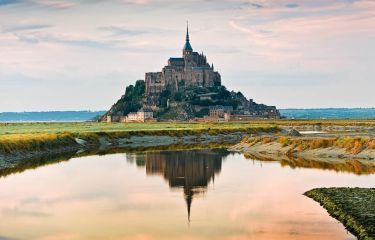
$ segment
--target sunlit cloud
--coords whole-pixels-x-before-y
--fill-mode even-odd
[[[134,29],[131,29],[125,26],[118,26],[112,25],[110,26],[105,26],[99,27],[99,31],[100,30],[112,33],[114,35],[118,35],[133,36],[147,33],[147,31]]]
[[[303,0],[299,1],[281,0],[221,0],[217,1],[127,0],[2,0],[0,4],[0,80],[0,87],[6,95],[16,83],[34,87],[37,95],[58,89],[63,81],[74,82],[78,93],[76,101],[71,100],[51,102],[50,109],[76,109],[77,102],[92,109],[107,109],[122,94],[126,85],[144,77],[144,72],[160,70],[170,56],[180,56],[185,36],[186,21],[189,20],[191,42],[194,50],[203,51],[220,72],[227,87],[234,90],[242,89],[246,96],[280,107],[301,107],[295,104],[313,107],[323,105],[328,107],[345,105],[337,99],[346,97],[344,92],[354,90],[364,93],[351,95],[345,104],[353,106],[370,106],[375,100],[369,90],[374,86],[373,41],[375,41],[375,2],[371,0]],[[23,108],[40,110],[31,93],[20,93],[20,97],[10,93],[0,101],[0,108],[23,110]],[[286,87],[295,86],[301,93],[313,84],[328,100],[323,102],[311,97],[303,100],[285,99],[280,92],[287,91]],[[100,100],[85,96],[88,82],[93,93],[103,96]],[[340,83],[340,89],[333,89],[333,83]],[[70,92],[69,84],[64,84],[65,91]],[[102,90],[109,94],[102,95]]]
[[[124,0],[121,2],[128,4],[144,5],[148,4],[152,1],[150,0]]]
[[[60,0],[34,0],[31,2],[33,2],[39,5],[56,9],[64,9],[71,8],[77,6],[77,3],[71,2],[72,1]]]

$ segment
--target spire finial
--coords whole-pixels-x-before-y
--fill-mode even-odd
[[[186,41],[189,42],[189,33],[188,24],[188,20],[187,22],[187,30],[186,37]]]

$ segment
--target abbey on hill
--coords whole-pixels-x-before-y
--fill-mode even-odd
[[[270,106],[255,103],[252,99],[248,99],[240,92],[228,91],[225,87],[221,85],[221,76],[214,68],[213,64],[208,64],[206,56],[202,53],[194,52],[190,43],[188,27],[187,29],[185,44],[182,51],[182,57],[178,58],[174,57],[169,58],[167,65],[163,67],[162,72],[149,72],[145,74],[145,81],[141,80],[136,81],[135,86],[131,85],[127,87],[125,93],[100,120],[109,122],[113,121],[122,122],[140,122],[160,120],[185,120],[208,121],[233,121],[248,120],[258,118],[280,118],[279,112],[274,106]]]
[[[161,72],[152,72],[146,73],[145,79],[146,83],[146,94],[147,104],[154,106],[160,105],[160,94],[169,87],[173,91],[177,91],[185,89],[185,88],[194,86],[199,87],[206,87],[221,86],[221,77],[219,73],[215,71],[213,65],[210,66],[207,62],[206,56],[202,53],[194,52],[190,43],[188,29],[187,27],[186,40],[182,53],[183,57],[179,58],[171,57],[168,61],[168,65],[163,68]]]

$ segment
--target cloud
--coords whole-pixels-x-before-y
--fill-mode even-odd
[[[69,1],[61,0],[33,0],[32,2],[38,5],[50,8],[57,9],[65,9],[74,7],[78,4]]]
[[[111,25],[113,26],[107,26],[99,27],[99,30],[110,32],[114,35],[121,35],[132,36],[146,34],[147,32],[148,31],[140,30],[136,30],[130,29],[126,27],[121,26],[117,26]]]
[[[126,4],[141,5],[146,5],[150,3],[150,0],[123,0],[122,2]]]
[[[40,42],[40,40],[36,37],[32,35],[27,35],[16,33],[14,33],[14,35],[19,41],[30,44],[36,44]]]
[[[49,8],[56,9],[64,9],[71,8],[77,6],[77,2],[73,2],[65,0],[0,0],[0,7],[2,6],[14,4],[22,4],[22,6],[27,7],[34,7],[36,6]]]
[[[299,5],[295,3],[290,3],[285,6],[288,8],[295,8],[299,7]]]
[[[108,48],[115,47],[116,44],[108,41],[96,40],[91,39],[91,38],[74,34],[58,34],[54,33],[32,32],[26,32],[20,31],[22,32],[14,32],[14,35],[19,41],[30,44],[49,43],[61,44],[66,45],[83,47],[96,48]]]
[[[53,99],[49,102],[48,109],[82,106],[86,105],[95,108],[104,108],[115,100],[118,89],[138,78],[143,78],[144,71],[159,71],[167,58],[179,53],[184,40],[185,21],[190,19],[192,44],[195,50],[204,51],[223,76],[223,81],[230,89],[245,88],[251,81],[253,89],[248,87],[249,93],[256,92],[259,101],[281,103],[285,106],[295,106],[295,99],[279,100],[278,87],[294,85],[302,92],[316,82],[324,93],[333,81],[341,84],[327,103],[319,102],[325,106],[341,106],[337,100],[345,89],[341,83],[347,83],[360,92],[371,88],[374,75],[373,56],[375,33],[373,26],[375,15],[375,0],[220,0],[187,0],[183,1],[163,0],[48,0],[0,0],[0,50],[2,57],[0,61],[0,75],[1,89],[11,89],[22,80],[34,89],[34,93],[8,95],[9,102],[0,104],[3,109],[16,110],[47,108],[40,99],[31,97],[41,90],[61,97],[58,88],[62,82],[67,86],[65,91],[70,91],[67,83],[75,82],[84,89],[85,84],[93,79],[95,87],[92,92],[99,94],[104,91],[111,93],[98,100],[85,101],[89,95],[77,95],[77,102]],[[370,92],[366,94],[354,94],[349,103],[359,106],[375,101]],[[300,102],[306,106],[317,106],[313,97]],[[266,86],[270,94],[261,94],[262,86]],[[105,85],[101,79],[114,82]],[[363,86],[362,91],[354,85]],[[352,84],[358,80],[362,84]],[[27,75],[22,77],[14,73]]]
[[[50,214],[40,211],[31,210],[16,208],[5,208],[7,209],[3,209],[2,213],[5,214],[9,215],[13,215],[17,217],[23,216],[32,217],[47,217],[51,216]]]
[[[44,24],[26,24],[24,25],[14,25],[8,26],[4,28],[3,32],[18,32],[22,31],[37,30],[48,28],[52,27],[50,26],[52,25]]]
[[[3,6],[13,4],[19,3],[21,1],[17,0],[0,0],[0,7]]]
[[[242,5],[247,6],[248,6],[258,9],[264,8],[265,7],[261,4],[252,2],[246,2]]]

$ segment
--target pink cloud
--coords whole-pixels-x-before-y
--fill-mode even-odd
[[[70,8],[75,6],[78,4],[69,1],[61,0],[34,0],[34,2],[40,5],[53,8],[60,9]]]

